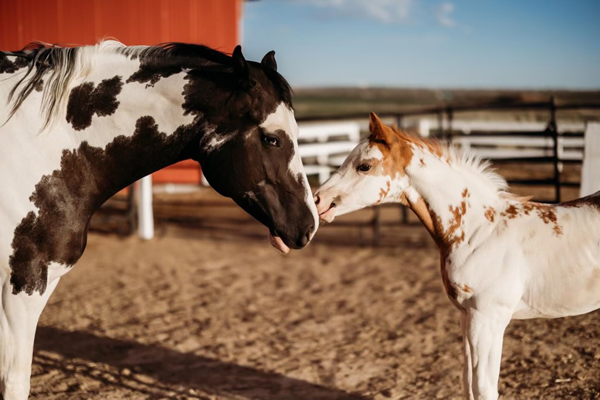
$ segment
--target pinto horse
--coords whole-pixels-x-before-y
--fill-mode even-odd
[[[475,157],[462,155],[438,143],[411,136],[383,124],[375,114],[371,114],[370,136],[354,149],[337,172],[317,191],[315,199],[321,219],[330,222],[338,215],[382,203],[403,203],[414,212],[434,239],[441,251],[441,272],[445,290],[453,304],[460,310],[464,352],[463,383],[467,399],[496,399],[504,331],[511,319],[554,318],[587,313],[600,307],[600,193],[558,205],[535,203],[508,193],[506,182]]]
[[[246,61],[238,45],[231,56],[203,46],[177,43],[148,47],[127,47],[116,41],[104,41],[94,46],[67,48],[32,45],[17,53],[0,53],[0,97],[5,102],[0,108],[0,236],[0,392],[5,400],[28,398],[34,335],[39,316],[61,277],[72,268],[85,250],[89,219],[100,205],[117,192],[142,177],[180,160],[193,159],[199,161],[210,184],[221,194],[230,198],[268,228],[273,245],[283,252],[304,247],[311,239],[318,227],[318,215],[298,151],[297,139],[298,129],[292,108],[290,87],[278,72],[273,52],[267,53],[261,63]]]

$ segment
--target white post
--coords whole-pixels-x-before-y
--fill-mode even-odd
[[[600,190],[600,123],[595,122],[591,122],[587,124],[585,131],[584,144],[584,157],[582,170],[581,189],[580,195],[583,197],[594,193]]]
[[[419,135],[422,137],[429,137],[430,133],[430,121],[427,119],[420,119],[419,122],[419,128],[418,126],[419,131]]]
[[[360,125],[357,123],[355,123],[349,126],[348,135],[350,141],[356,143],[360,142]]]
[[[149,240],[153,238],[154,234],[153,207],[152,209],[152,178],[150,174],[139,180],[139,193],[137,198],[138,202],[138,235],[145,240]]]

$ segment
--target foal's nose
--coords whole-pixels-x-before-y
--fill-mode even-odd
[[[329,200],[323,198],[318,194],[317,193],[314,197],[315,203],[317,207],[317,211],[319,215],[327,211],[331,208],[336,207],[336,198]]]

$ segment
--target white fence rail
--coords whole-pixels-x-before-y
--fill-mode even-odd
[[[530,132],[543,131],[547,126],[547,122],[506,121],[501,121],[453,120],[451,124],[452,131],[459,131],[468,134],[479,131],[488,132]],[[430,135],[430,130],[438,129],[438,124],[437,120],[427,118],[418,120],[419,135],[426,137]],[[559,133],[572,132],[582,132],[585,128],[585,122],[567,122],[563,123],[559,123],[557,127]],[[450,129],[450,122],[445,119],[442,124],[444,130]]]
[[[339,167],[345,158],[360,140],[360,124],[357,122],[325,122],[323,123],[304,123],[299,125],[299,153],[303,161],[305,171],[307,175],[318,175],[319,184],[324,183],[330,176],[333,168]]]
[[[493,159],[522,158],[529,158],[552,157],[554,154],[554,143],[552,137],[520,137],[515,135],[499,136],[494,135],[489,137],[476,136],[478,137],[460,136],[452,139],[452,143],[463,151],[470,151],[484,158]],[[576,137],[558,137],[558,157],[562,160],[577,160],[581,161],[583,157],[584,139]]]

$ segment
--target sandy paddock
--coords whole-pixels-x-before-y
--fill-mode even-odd
[[[458,312],[443,293],[439,270],[439,253],[425,230],[418,225],[386,228],[380,248],[358,246],[360,236],[368,238],[369,230],[333,225],[323,228],[311,246],[283,257],[268,245],[265,229],[242,217],[222,223],[204,223],[193,229],[166,223],[159,224],[155,241],[93,233],[81,262],[63,278],[43,315],[37,335],[32,382],[32,399],[262,399],[269,400],[461,398],[460,380],[462,359]],[[515,321],[509,326],[505,340],[500,389],[505,398],[584,399],[600,398],[600,312],[557,320]],[[203,206],[204,213],[218,216],[216,210]]]

